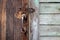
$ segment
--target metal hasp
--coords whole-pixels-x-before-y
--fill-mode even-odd
[[[15,16],[17,19],[22,19],[22,27],[21,27],[21,32],[23,33],[21,35],[23,35],[21,36],[22,37],[22,40],[29,40],[29,14],[35,12],[35,9],[26,7],[27,5],[25,5],[23,8],[19,8],[18,12],[15,14]],[[23,36],[23,37],[22,36]]]
[[[18,8],[20,9],[18,11],[15,15],[17,19],[22,19],[22,34],[26,37],[22,37],[22,40],[38,40],[39,40],[38,36],[39,38],[38,31],[39,33],[38,29],[39,25],[38,27],[39,23],[39,19],[38,21],[39,17],[38,19],[39,7],[39,1],[37,0],[30,0],[28,1],[30,2],[25,2],[23,1],[27,1],[29,0],[23,0],[22,4],[22,8]],[[29,5],[29,3],[30,3],[30,4]],[[29,9],[29,7],[30,7],[30,8]],[[30,30],[30,31],[29,32],[29,30]],[[25,38],[26,38],[27,39],[25,39]]]

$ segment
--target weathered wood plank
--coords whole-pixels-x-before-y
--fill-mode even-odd
[[[60,4],[58,3],[40,3],[40,11],[38,12],[43,13],[60,13]]]
[[[53,26],[52,25],[44,26],[46,25],[41,26],[40,24],[39,31],[40,36],[60,36],[60,26],[55,26],[57,25]]]
[[[1,30],[2,32],[1,27],[1,23],[2,19],[1,21],[2,17],[2,0],[0,0],[0,40],[1,40]]]
[[[2,28],[1,33],[1,40],[6,40],[6,10],[5,9],[6,5],[6,1],[8,0],[1,0],[3,1],[2,4],[3,2],[2,6],[3,4],[2,9],[2,14],[1,25],[1,30]]]
[[[14,18],[14,40],[22,40],[22,36],[23,38],[21,31],[22,27],[21,29],[22,25],[22,20],[19,20]]]
[[[20,20],[15,17],[15,15],[13,16],[14,18],[13,17],[14,25],[14,40],[22,40],[22,36],[23,37],[21,32],[22,30],[21,31],[22,27],[21,29],[22,25],[22,20],[20,18]],[[15,10],[16,12],[14,14],[18,12],[19,8],[23,7],[22,6],[22,0],[16,1],[18,0],[15,0],[15,4],[14,4],[16,9]]]
[[[60,2],[60,0],[39,0],[39,2]]]
[[[2,13],[2,0],[0,0],[0,40],[1,40],[1,25]]]
[[[39,40],[60,40],[60,37],[40,37]]]
[[[15,13],[17,13],[20,7],[21,9],[22,5],[21,2],[22,4],[22,0],[8,0],[7,2],[6,9],[7,13],[6,11],[7,15],[7,28],[6,33],[7,31],[6,36],[6,40],[27,40],[25,39],[21,38],[25,36],[23,35],[22,35],[21,31],[22,27],[21,29],[22,25],[22,19],[20,19],[20,20],[15,17]],[[23,0],[26,1],[28,0]],[[23,3],[24,5],[24,2]]]
[[[39,24],[60,24],[60,14],[58,14],[52,15],[54,14],[49,15],[45,14],[47,15],[40,15],[39,18],[39,22],[40,20]]]
[[[14,14],[16,11],[16,5],[17,5],[15,1],[17,0],[12,1],[14,0],[7,0],[6,9],[7,20],[5,21],[7,21],[6,24],[6,40],[14,40],[14,26],[15,28],[14,24]],[[17,29],[15,29],[15,30],[16,30]],[[16,37],[17,37],[17,36],[16,35]]]
[[[30,6],[28,6],[32,8],[35,9],[35,12],[30,15],[30,17],[31,19],[30,19],[30,27],[32,32],[31,32],[31,34],[30,34],[31,36],[30,37],[32,38],[30,40],[39,40],[39,38],[38,38],[38,27],[39,27],[39,22],[38,19],[40,18],[38,16],[39,15],[39,0],[29,0],[30,3]],[[33,35],[33,36],[32,36]]]

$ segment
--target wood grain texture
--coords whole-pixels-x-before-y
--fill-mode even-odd
[[[8,0],[7,3],[6,7],[7,19],[7,28],[6,33],[7,31],[6,36],[6,40],[21,40],[20,36],[21,38],[20,34],[21,36],[21,29],[20,31],[21,27],[20,29],[21,25],[20,19],[19,22],[17,18],[16,19],[14,15],[18,10],[20,6],[21,8],[21,0]]]
[[[13,17],[14,11],[13,4],[11,0],[7,0],[6,7],[6,17],[7,15],[6,19],[7,23],[6,21],[6,40],[13,40],[14,39],[13,28]]]
[[[39,2],[60,2],[60,0],[39,0]]]
[[[22,30],[22,19],[19,19],[15,17],[15,13],[17,13],[20,7],[21,8],[22,8],[22,3],[21,5],[22,1],[23,0],[7,0],[6,10],[7,18],[6,29],[7,27],[6,32],[6,40],[25,40],[27,39],[23,39],[24,35],[22,35],[21,30],[22,32],[21,28]],[[23,4],[24,4],[25,1],[28,1],[26,0],[22,2],[24,3]],[[26,38],[26,37],[25,36],[25,38]]]
[[[21,32],[22,30],[21,31],[22,27],[22,19],[17,19],[14,15],[14,20],[13,18],[14,24],[14,40],[22,40],[22,36],[23,37]],[[15,0],[16,5],[15,8],[16,8],[15,10],[16,12],[20,9],[18,8],[22,8],[22,0],[16,1],[18,0]]]
[[[21,31],[22,27],[21,29],[22,23],[22,21],[20,20],[15,19],[14,22],[14,40],[22,40],[22,36],[23,38]]]
[[[40,40],[60,40],[60,37],[42,37],[40,38],[38,39]]]
[[[35,12],[30,15],[31,16],[30,19],[31,17],[30,22],[30,27],[32,32],[30,33],[31,37],[30,35],[31,39],[29,40],[39,40],[38,36],[38,32],[39,22],[39,16],[38,18],[39,12],[39,0],[30,0],[30,6],[28,6],[36,10],[35,11]],[[33,36],[32,37],[32,35],[33,35]]]
[[[1,40],[1,25],[2,13],[2,0],[0,0],[0,40]]]
[[[40,3],[39,7],[41,7],[39,9],[41,10],[38,12],[43,13],[60,13],[60,3]]]
[[[39,14],[41,15],[39,16],[39,25],[41,25],[39,26],[39,40],[60,40],[60,31],[59,31],[60,30],[60,18],[59,17],[60,17],[60,6],[59,7],[60,3],[58,3],[58,2],[60,2],[59,0],[39,0],[40,4],[39,7],[40,7],[39,9],[41,10],[39,11],[40,12]],[[48,2],[50,2],[49,4]],[[54,3],[55,2],[55,3]],[[57,2],[57,3],[56,3]]]
[[[60,22],[60,14],[53,14],[49,15],[48,13],[48,15],[46,14],[44,15],[40,15],[39,18],[40,16],[39,20],[40,18],[39,22],[40,20],[39,24],[60,24],[59,20]]]
[[[6,0],[1,0],[3,1],[2,4],[2,14],[1,25],[1,40],[6,40],[6,9],[5,11],[6,4]]]
[[[40,28],[39,32],[40,36],[48,36],[48,37],[52,36],[50,37],[54,36],[52,37],[57,36],[57,37],[60,36],[60,26],[58,26],[54,25],[56,26],[48,25],[49,26],[45,25],[41,26],[40,24],[39,30]]]
[[[1,7],[2,9],[0,9],[0,10],[2,10],[2,14],[0,13],[2,16],[0,16],[0,19],[1,21],[0,22],[1,23],[0,26],[1,26],[1,29],[0,32],[1,32],[1,40],[27,40],[25,39],[26,37],[24,35],[22,35],[22,33],[21,33],[21,29],[23,29],[21,28],[22,27],[22,19],[19,20],[19,19],[16,18],[14,15],[15,13],[17,13],[18,10],[19,10],[19,8],[21,8],[22,7],[22,0],[2,0],[2,4],[0,6],[2,5],[2,7]],[[37,30],[38,29],[38,13],[39,13],[39,3],[38,3],[39,1],[36,0],[33,0],[33,1],[32,0],[29,1],[31,6],[30,7],[34,8],[36,11],[33,13],[33,15],[31,14],[32,17],[31,17],[31,19],[30,19],[31,20],[31,25],[34,28],[35,27],[36,29],[33,30],[33,33],[35,33],[33,36],[33,37],[32,37],[33,39],[32,40],[38,40],[38,30]],[[23,5],[24,5],[24,3],[28,2],[28,0],[24,0]],[[36,38],[35,36],[37,36]],[[23,39],[23,37],[25,38]],[[36,2],[38,2],[36,3]],[[32,23],[32,22],[34,22]],[[31,2],[32,1],[32,2]],[[31,5],[32,4],[32,5]],[[32,19],[32,20],[31,19]],[[29,24],[28,24],[29,25]],[[29,29],[28,30],[29,30]],[[37,33],[36,33],[37,32]]]

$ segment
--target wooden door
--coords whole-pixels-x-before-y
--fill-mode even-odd
[[[30,39],[30,40],[37,40],[38,37],[38,33],[35,32],[38,32],[38,14],[37,13],[38,13],[38,10],[39,8],[38,8],[38,0],[34,0],[32,1],[32,0],[0,0],[0,40],[29,40]],[[22,29],[22,19],[19,19],[15,17],[15,14],[18,12],[19,8],[22,8],[24,6],[25,3],[28,3],[28,6],[34,9],[35,9],[35,12],[33,14],[28,15],[28,21],[27,21],[27,25],[29,26],[27,27],[27,33],[29,35],[26,36],[21,32],[21,29]],[[34,28],[35,27],[36,29],[33,30],[34,31],[34,33],[33,32],[31,32],[30,28],[32,28],[33,27]],[[32,34],[33,36],[31,36]],[[36,38],[35,36],[37,36]],[[31,4],[33,4],[31,5]],[[37,3],[36,2],[37,2]],[[33,22],[33,23],[32,23]],[[34,23],[35,23],[35,24]],[[36,26],[36,27],[35,26]],[[34,30],[35,30],[35,31]],[[36,31],[37,30],[37,31]],[[31,32],[31,33],[30,32]],[[35,34],[34,34],[35,33]]]
[[[8,0],[6,4],[6,14],[7,18],[6,27],[6,40],[28,40],[29,36],[27,39],[27,35],[26,37],[21,31],[22,31],[22,27],[23,23],[22,25],[22,19],[19,19],[15,17],[15,15],[18,11],[20,7],[21,8],[25,5],[23,4],[29,0]],[[22,5],[23,5],[23,6],[22,7]]]

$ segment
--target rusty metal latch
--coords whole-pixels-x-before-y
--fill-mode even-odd
[[[32,8],[27,8],[24,10],[22,10],[21,7],[15,15],[16,18],[21,19],[23,17],[27,18],[25,17],[30,13],[32,13],[36,11]]]
[[[30,13],[36,12],[35,11],[35,9],[26,7],[28,5],[23,6],[25,7],[19,8],[19,9],[17,13],[16,12],[15,17],[18,19],[22,19],[22,28],[21,29],[23,30],[21,30],[26,37],[28,32],[27,29],[27,28],[29,25],[29,20],[28,22],[29,17],[28,19]]]

